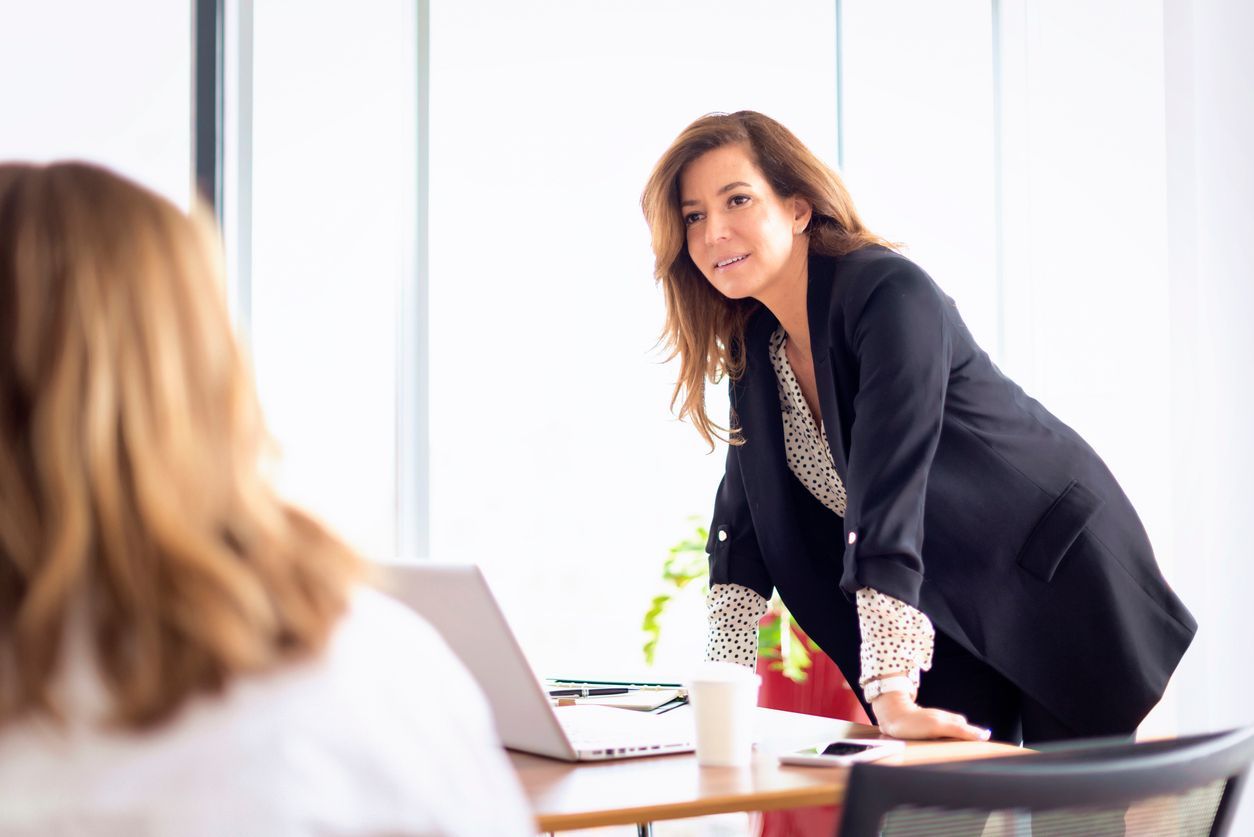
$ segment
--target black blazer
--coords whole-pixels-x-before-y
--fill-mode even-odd
[[[837,259],[810,255],[808,301],[811,345],[826,435],[849,501],[843,520],[818,502],[792,474],[785,460],[781,412],[768,342],[778,323],[764,306],[746,326],[746,372],[730,385],[732,415],[746,442],[728,450],[725,476],[718,491],[709,543],[711,583],[737,583],[768,597],[775,587],[803,629],[857,685],[859,634],[853,592],[866,585],[920,608],[943,631],[1084,735],[1131,731],[1157,702],[1196,630],[1195,620],[1164,581],[1138,516],[1105,464],[1082,438],[1001,373],[975,342],[950,298],[914,262],[885,248],[869,247]]]

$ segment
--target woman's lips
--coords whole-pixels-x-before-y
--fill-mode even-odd
[[[731,258],[734,260],[720,260],[720,262],[716,263],[714,268],[716,272],[723,272],[737,267],[745,263],[749,257],[749,254],[743,254],[743,255]]]

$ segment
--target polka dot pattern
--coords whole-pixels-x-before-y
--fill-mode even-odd
[[[756,667],[758,622],[768,609],[768,601],[752,589],[736,584],[714,584],[707,597],[708,629],[706,661],[733,662],[752,668]]]
[[[857,590],[856,599],[862,642],[860,656],[862,672],[859,683],[864,688],[869,681],[894,672],[905,672],[917,690],[921,671],[931,669],[935,633],[928,616],[894,597],[866,588]]]

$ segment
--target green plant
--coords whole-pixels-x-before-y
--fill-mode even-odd
[[[703,596],[708,590],[708,561],[705,550],[709,529],[698,524],[699,518],[691,517],[688,522],[696,524],[694,533],[671,547],[663,564],[662,580],[678,592],[697,579],[702,580],[701,591]],[[643,648],[646,665],[653,665],[656,650],[661,634],[660,619],[667,605],[676,594],[668,591],[654,596],[644,617],[642,626],[647,638]]]
[[[662,567],[662,579],[667,589],[653,597],[643,619],[642,628],[646,636],[643,653],[647,665],[652,665],[661,635],[661,618],[672,599],[695,582],[699,581],[702,598],[708,591],[708,558],[705,550],[709,531],[696,516],[687,519],[694,527],[694,532],[671,547]],[[812,641],[799,635],[794,620],[777,595],[772,597],[767,616],[760,625],[758,636],[758,655],[769,662],[770,667],[796,682],[805,681],[811,662],[811,654],[819,649]]]

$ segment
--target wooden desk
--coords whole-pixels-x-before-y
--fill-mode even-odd
[[[780,750],[812,744],[825,738],[854,737],[879,737],[875,727],[764,709],[757,710],[761,743],[750,768],[699,768],[693,753],[574,764],[520,753],[509,754],[531,804],[541,832],[642,823],[731,812],[768,810],[803,806],[838,804],[843,798],[849,771],[845,768],[780,766],[775,755]],[[995,743],[943,741],[909,742],[905,753],[884,759],[882,763],[913,764],[1024,753],[1021,748]]]

